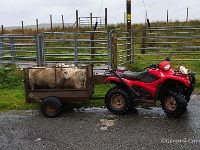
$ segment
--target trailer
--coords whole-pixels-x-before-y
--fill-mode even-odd
[[[84,88],[77,89],[73,88],[62,88],[64,87],[57,88],[53,88],[36,86],[36,88],[32,89],[31,90],[30,83],[29,74],[31,69],[39,69],[37,68],[24,68],[23,71],[24,75],[25,99],[26,103],[41,103],[41,110],[43,114],[47,117],[57,117],[61,115],[63,107],[64,102],[85,102],[89,101],[94,93],[94,85],[93,68],[93,64],[88,64],[86,65],[82,65],[77,67],[86,70],[86,80],[85,84],[86,84]],[[55,79],[56,81],[56,76]]]

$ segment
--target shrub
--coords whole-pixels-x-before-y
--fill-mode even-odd
[[[0,89],[9,88],[9,89],[13,89],[19,86],[23,85],[23,71],[18,68],[16,67],[18,66],[12,65],[8,65],[10,66],[5,66],[5,68],[0,68]]]

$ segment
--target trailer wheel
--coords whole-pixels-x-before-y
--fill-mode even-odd
[[[54,97],[48,97],[44,99],[41,106],[41,110],[44,115],[49,118],[57,117],[61,115],[62,111],[62,105],[58,98]]]
[[[167,115],[171,117],[179,117],[185,112],[187,105],[187,101],[184,95],[180,93],[171,91],[169,93],[164,96],[161,102],[162,107]]]
[[[105,98],[105,104],[108,110],[113,113],[117,115],[120,115],[126,113],[129,109],[131,105],[131,101],[128,93],[125,91],[121,89],[119,89],[115,87],[113,88],[112,88],[106,93]]]

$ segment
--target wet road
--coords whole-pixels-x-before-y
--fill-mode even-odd
[[[161,108],[151,108],[149,109],[137,108],[126,115],[120,116],[116,116],[112,114],[105,109],[97,108],[75,110],[71,112],[65,112],[61,117],[50,119],[43,116],[40,111],[11,111],[0,114],[0,127],[1,131],[0,136],[0,149],[4,150],[50,150],[61,150],[65,149],[76,150],[92,150],[96,149],[107,150],[125,149],[129,150],[136,149],[158,149],[162,150],[174,149],[178,150],[179,149],[200,149],[200,96],[193,95],[191,101],[188,106],[188,109],[182,117],[177,119],[167,117]]]

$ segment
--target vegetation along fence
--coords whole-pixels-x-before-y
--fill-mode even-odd
[[[150,28],[146,28],[139,30],[123,31],[119,30],[101,31],[75,32],[45,32],[40,35],[4,35],[0,36],[0,65],[7,63],[37,65],[43,65],[60,62],[69,63],[88,63],[93,62],[95,66],[104,69],[108,69],[112,67],[116,68],[133,62],[148,61],[162,61],[168,54],[172,54],[173,60],[194,61],[200,60],[200,27],[152,27]]]

